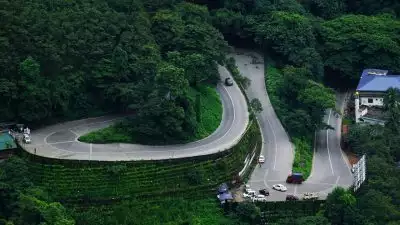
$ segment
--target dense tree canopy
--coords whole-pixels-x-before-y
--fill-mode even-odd
[[[385,68],[394,71],[400,71],[400,21],[394,19],[387,15],[374,16],[354,15],[348,15],[329,21],[323,23],[320,33],[323,43],[321,43],[321,51],[325,60],[325,67],[330,75],[346,81],[358,81],[360,75],[360,71],[365,68]]]
[[[217,63],[223,61],[228,47],[221,34],[210,23],[210,15],[206,7],[179,1],[145,1],[120,1],[98,0],[92,2],[70,1],[6,1],[0,1],[2,18],[0,36],[0,75],[1,99],[5,104],[0,104],[1,120],[18,120],[32,124],[39,124],[57,119],[82,117],[107,112],[136,112],[137,116],[130,121],[129,126],[136,125],[130,130],[145,135],[165,136],[162,140],[170,138],[180,139],[192,136],[196,126],[194,104],[187,96],[189,84],[193,87],[206,83],[213,84],[218,80]],[[167,126],[172,126],[168,135],[161,135]],[[155,112],[159,106],[165,112]]]

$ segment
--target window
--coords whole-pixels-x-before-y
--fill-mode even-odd
[[[373,103],[373,99],[372,98],[368,98],[368,103]]]

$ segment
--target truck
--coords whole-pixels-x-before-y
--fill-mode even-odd
[[[289,175],[286,180],[287,183],[295,183],[300,184],[304,181],[303,174],[301,173],[293,173]]]

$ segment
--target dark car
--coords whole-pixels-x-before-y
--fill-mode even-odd
[[[266,196],[269,196],[269,191],[266,189],[262,189],[258,191],[260,192],[259,193]]]
[[[295,201],[300,199],[296,196],[294,195],[287,195],[286,198],[287,201]]]
[[[233,82],[231,78],[226,78],[225,81],[225,85],[228,86],[232,86],[233,84]]]

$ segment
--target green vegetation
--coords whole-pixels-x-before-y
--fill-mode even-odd
[[[195,201],[178,198],[169,199],[167,198],[159,202],[128,201],[112,205],[86,208],[80,211],[76,210],[72,215],[76,218],[77,224],[89,224],[106,225],[110,224],[133,225],[151,225],[174,224],[221,224],[230,225],[237,224],[236,220],[224,216],[222,207],[220,208],[214,198],[207,198]],[[100,217],[96,215],[105,215]]]
[[[190,88],[188,95],[191,102],[196,102],[196,116],[198,116],[197,121],[197,130],[194,136],[187,141],[199,140],[208,136],[218,128],[222,118],[222,107],[220,97],[214,88],[204,85],[200,85],[196,88]],[[136,143],[141,141],[134,138],[139,135],[136,135],[128,132],[123,123],[121,123],[100,130],[94,131],[79,137],[79,141],[91,143],[113,143],[117,142],[124,143]]]
[[[196,112],[196,101],[190,101],[189,89],[207,85],[214,86],[219,78],[217,66],[225,57],[228,47],[222,36],[209,22],[210,15],[206,7],[180,1],[174,1],[167,4],[137,0],[120,2],[105,0],[86,2],[72,0],[67,3],[60,1],[52,2],[35,0],[27,2],[21,0],[13,1],[7,0],[2,2],[2,20],[0,24],[4,32],[0,32],[0,48],[3,52],[0,56],[0,70],[2,75],[0,81],[1,92],[0,103],[1,120],[18,120],[32,126],[59,120],[89,116],[104,111],[117,113],[136,112],[119,128],[124,130],[123,136],[118,135],[112,139],[135,139],[143,142],[174,143],[190,140],[197,136],[203,136],[212,129],[198,124]]]
[[[22,151],[20,157],[13,157],[0,164],[0,222],[7,221],[17,224],[64,224],[73,225],[75,220],[77,224],[109,224],[113,222],[120,224],[175,224],[188,222],[192,224],[238,224],[236,215],[224,218],[219,204],[215,199],[215,189],[223,182],[234,180],[240,182],[239,172],[243,167],[245,157],[253,151],[260,151],[261,141],[260,131],[257,123],[252,121],[247,132],[234,148],[217,154],[183,159],[173,159],[161,161],[105,162],[83,161],[74,161],[45,158]],[[68,211],[59,203],[55,200],[67,206]],[[256,164],[256,158],[252,165]]]
[[[311,173],[313,157],[313,153],[312,146],[309,145],[307,140],[295,138],[292,139],[295,149],[295,157],[294,159],[292,171],[299,172],[303,173],[304,177],[308,177]]]
[[[204,138],[208,136],[216,130],[220,124],[222,117],[222,106],[219,94],[217,93],[215,89],[204,85],[194,89],[190,89],[189,95],[192,101],[196,101],[196,107],[199,107],[198,112],[200,112],[195,115],[200,115],[198,119],[198,125],[196,135],[196,139],[200,139]]]
[[[95,131],[89,133],[79,137],[79,141],[83,142],[92,143],[135,143],[135,139],[134,139],[133,135],[129,135],[124,129],[121,129],[118,125],[115,125],[108,127]]]

